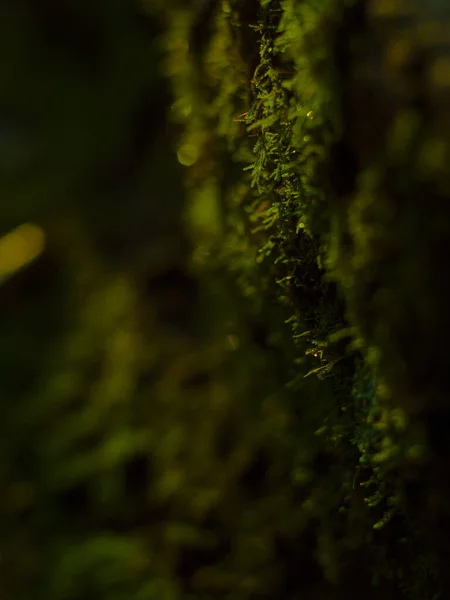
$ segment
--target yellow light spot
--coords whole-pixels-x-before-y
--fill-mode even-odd
[[[23,224],[11,232],[0,238],[0,279],[10,276],[33,261],[42,253],[45,246],[45,235],[43,231],[39,226],[32,224]]]
[[[240,344],[240,342],[238,336],[230,334],[226,338],[226,344],[229,350],[237,350]]]
[[[312,120],[313,118],[314,120],[315,115],[314,111],[310,110],[307,114],[307,117]]]
[[[184,166],[192,166],[198,159],[199,155],[199,151],[198,147],[192,144],[186,144],[181,146],[177,153],[178,161]]]

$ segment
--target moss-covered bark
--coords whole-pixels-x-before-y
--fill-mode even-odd
[[[446,36],[448,17],[445,7],[417,7],[371,2],[270,2],[253,5],[251,29],[239,3],[218,3],[209,15],[208,41],[186,54],[184,59],[197,75],[197,84],[182,65],[174,80],[176,93],[189,104],[184,135],[198,150],[191,170],[209,189],[202,195],[195,180],[191,203],[217,203],[225,215],[215,255],[219,255],[271,327],[270,308],[261,306],[262,290],[285,310],[294,335],[298,367],[290,384],[299,394],[296,410],[303,415],[313,413],[301,398],[302,377],[318,376],[321,382],[316,393],[322,450],[328,445],[333,468],[343,464],[352,477],[351,485],[343,482],[330,504],[313,503],[319,508],[310,517],[319,519],[319,559],[327,578],[345,589],[345,579],[351,582],[360,552],[375,580],[385,583],[384,593],[394,597],[404,588],[411,597],[431,597],[445,586],[445,575],[437,566],[445,551],[444,535],[440,537],[436,511],[445,519],[445,434],[447,389],[444,345],[447,332],[441,262],[434,247],[444,255],[448,234],[446,214],[447,183]],[[257,32],[260,59],[248,51]],[[318,475],[320,489],[332,490],[333,483]],[[244,166],[242,173],[228,167],[230,161]],[[241,79],[246,70],[253,73],[250,83]],[[238,129],[230,118],[232,114],[246,129]],[[342,520],[326,517],[339,509]],[[326,391],[331,391],[334,404],[325,401]],[[427,493],[440,507],[428,505]]]

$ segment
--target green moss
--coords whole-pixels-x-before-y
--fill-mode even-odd
[[[207,129],[216,132],[214,158],[217,172],[225,168],[226,176],[220,179],[225,226],[213,256],[235,277],[242,294],[250,299],[255,311],[274,331],[283,325],[273,319],[273,303],[278,303],[292,332],[293,376],[286,382],[288,389],[305,394],[305,378],[317,377],[315,410],[298,401],[294,407],[319,434],[315,441],[302,430],[305,448],[297,453],[303,457],[294,468],[296,480],[308,489],[312,481],[329,492],[327,500],[317,491],[304,504],[306,522],[314,514],[325,529],[317,537],[325,576],[336,583],[345,580],[346,573],[337,566],[350,547],[362,549],[367,540],[367,526],[374,532],[398,528],[400,522],[406,535],[412,535],[403,494],[403,472],[420,466],[425,450],[420,433],[410,424],[403,408],[397,408],[393,396],[393,381],[402,379],[403,365],[397,360],[387,367],[381,352],[389,343],[389,331],[380,323],[377,330],[378,344],[369,343],[373,336],[358,316],[365,302],[363,288],[374,276],[369,264],[385,270],[383,259],[398,251],[386,231],[394,217],[393,205],[384,193],[386,181],[377,168],[363,170],[357,174],[358,192],[348,213],[342,204],[345,221],[338,216],[339,192],[335,187],[335,149],[347,124],[348,107],[340,107],[343,72],[336,68],[336,54],[348,23],[353,23],[362,3],[315,3],[283,1],[262,3],[258,20],[251,24],[259,39],[259,57],[249,84],[241,80],[235,53],[224,46],[225,29],[239,22],[239,4],[217,7],[217,38],[208,48],[221,47],[221,64],[233,65],[218,85],[204,70],[207,98],[215,97],[210,110],[199,109]],[[349,519],[357,522],[362,535],[347,530],[348,545],[336,542],[336,526],[324,516],[345,498],[352,505],[360,495],[357,488],[363,488],[362,501],[366,509],[351,510]],[[312,458],[326,447],[332,453],[339,478],[339,463],[352,474],[350,490],[346,479],[332,494],[332,482],[311,472]],[[403,123],[398,120],[390,141],[392,149],[406,148],[402,139],[407,136],[413,148],[417,114]],[[371,560],[374,577],[383,571],[383,546],[387,542],[370,534],[374,549]],[[382,577],[404,587],[406,575],[394,574],[388,569]],[[246,129],[231,129],[230,105],[239,116],[236,122],[245,124]],[[206,51],[203,64],[213,65],[215,59]],[[241,172],[230,166],[230,160],[242,165]],[[338,280],[339,293],[330,281]],[[374,311],[368,318],[374,326]],[[319,507],[307,517],[313,505]],[[357,31],[352,31],[357,46]],[[346,240],[352,239],[347,251]],[[247,105],[240,104],[247,97]]]
[[[89,138],[99,138],[86,157],[76,130],[81,108],[69,102],[59,114],[51,97],[49,123],[75,121],[57,139],[71,150],[63,157],[49,141],[48,171],[64,165],[55,180],[29,182],[32,194],[13,187],[24,201],[5,212],[4,230],[20,218],[37,219],[46,233],[47,249],[40,261],[0,285],[9,319],[2,327],[2,397],[15,399],[2,424],[1,510],[6,517],[2,532],[0,574],[7,597],[171,599],[292,597],[337,598],[376,597],[437,598],[446,576],[441,562],[446,546],[436,527],[427,527],[430,510],[419,489],[433,490],[438,513],[446,493],[423,476],[432,463],[420,411],[428,396],[437,407],[445,392],[445,346],[432,347],[446,307],[442,300],[437,316],[425,317],[435,305],[438,283],[428,267],[447,239],[441,213],[426,222],[419,198],[433,179],[434,206],[445,197],[445,111],[436,100],[436,123],[406,93],[419,76],[400,70],[410,45],[394,46],[400,32],[422,49],[432,43],[395,20],[396,14],[378,15],[367,2],[279,0],[182,3],[176,1],[151,3],[165,30],[157,40],[164,57],[161,68],[171,85],[170,122],[176,137],[172,151],[163,131],[134,168],[124,139],[138,107],[137,97],[150,81],[155,95],[158,89],[155,46],[135,31],[129,12],[98,16],[115,44],[106,61],[115,75],[99,97],[118,95],[118,102],[98,121],[98,98],[91,105],[88,78],[70,64],[62,81],[52,77],[52,54],[42,38],[51,91],[70,79],[70,90],[81,89]],[[120,147],[120,181],[97,176]],[[446,65],[433,64],[428,74],[436,92]],[[419,389],[428,371],[437,375],[432,396]],[[404,87],[386,86],[385,76],[399,74]],[[46,203],[28,207],[44,188],[50,193]],[[64,205],[57,190],[74,189]],[[38,114],[45,110],[44,92],[37,99]],[[135,34],[139,42],[118,53]],[[361,73],[373,73],[374,81],[361,79]],[[116,125],[104,135],[108,118]]]

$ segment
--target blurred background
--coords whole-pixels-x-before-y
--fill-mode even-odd
[[[170,113],[179,110],[169,84],[167,12],[131,2],[16,1],[0,5],[0,186],[0,400],[3,408],[0,429],[0,598],[5,599],[171,599],[213,594],[241,597],[284,582],[282,573],[270,566],[274,543],[289,554],[292,520],[285,517],[292,499],[276,486],[290,485],[290,424],[277,387],[284,374],[283,356],[276,346],[267,352],[265,325],[246,301],[241,302],[232,281],[220,274],[207,241],[217,237],[218,207],[187,210],[183,169],[194,161],[192,144],[179,144],[180,126]],[[180,24],[180,49],[189,44],[181,31],[198,12],[197,39],[201,43],[201,24],[209,20],[207,2],[194,7],[175,6],[171,17]]]

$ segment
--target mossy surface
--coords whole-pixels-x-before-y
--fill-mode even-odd
[[[334,498],[332,481],[319,477],[319,489],[328,489],[330,504],[314,503],[327,533],[318,535],[318,543],[328,540],[319,558],[327,577],[335,583],[346,579],[345,569],[336,565],[350,563],[348,549],[373,547],[368,559],[376,582],[385,582],[387,595],[406,588],[418,597],[433,596],[441,583],[432,584],[438,552],[430,550],[430,568],[420,578],[404,563],[410,561],[401,544],[413,544],[418,555],[425,555],[427,521],[421,523],[410,492],[428,460],[427,417],[416,416],[432,409],[431,390],[412,391],[422,372],[432,386],[447,390],[439,359],[423,358],[421,337],[437,341],[437,330],[426,332],[428,311],[437,308],[436,320],[446,330],[433,278],[430,239],[435,247],[432,219],[426,217],[423,195],[439,185],[433,213],[438,221],[445,217],[446,177],[438,164],[445,165],[447,112],[440,107],[442,122],[441,164],[419,150],[431,134],[431,107],[443,101],[442,81],[424,95],[424,87],[442,43],[433,39],[432,30],[442,38],[444,29],[433,10],[363,2],[270,2],[253,7],[254,23],[248,23],[239,2],[217,4],[209,31],[210,43],[185,58],[194,64],[200,80],[195,86],[182,67],[175,88],[184,99],[195,89],[197,99],[185,121],[185,131],[207,131],[208,147],[191,166],[191,174],[203,172],[205,156],[215,185],[202,197],[195,182],[191,189],[192,202],[216,203],[222,210],[214,257],[221,259],[268,326],[277,329],[260,297],[265,294],[285,312],[294,343],[294,377],[286,384],[300,395],[293,411],[318,419],[320,443],[308,442],[311,457],[327,448],[340,478],[338,464],[353,477],[351,486],[344,482]],[[319,378],[314,409],[300,400],[305,377]],[[421,155],[434,163],[426,185],[414,165]],[[324,516],[341,502],[340,514],[349,519],[343,528]],[[254,31],[258,36],[259,60],[245,49],[238,60],[235,52],[254,42]],[[224,64],[229,64],[222,77],[209,77],[214,65]],[[427,300],[411,290],[425,284],[429,290]],[[444,225],[438,236],[444,246],[448,233]],[[250,81],[242,79],[247,67],[252,73]],[[442,413],[442,395],[435,400]],[[244,166],[240,173],[229,162]],[[430,360],[437,361],[431,376]]]

